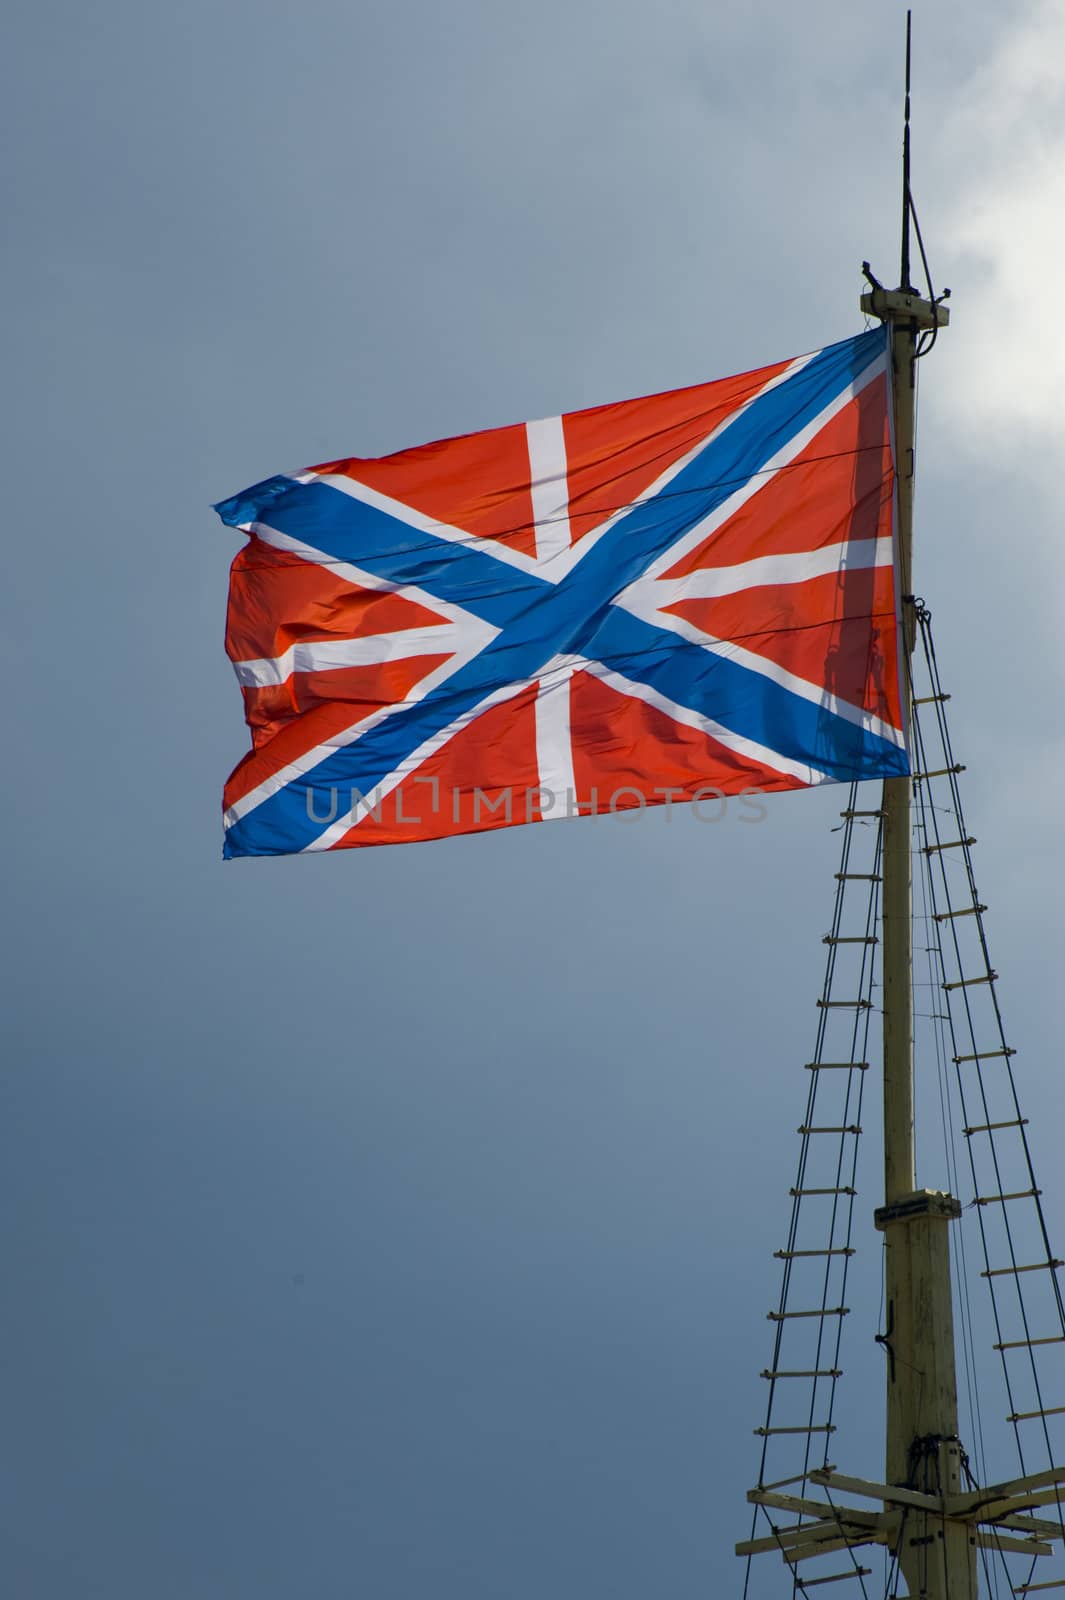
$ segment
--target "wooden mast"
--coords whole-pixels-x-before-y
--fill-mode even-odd
[[[963,1490],[958,1411],[948,1226],[962,1211],[950,1194],[915,1187],[911,897],[912,777],[886,779],[883,786],[883,1053],[884,1205],[875,1213],[876,1226],[884,1232],[887,1377],[885,1481],[935,1496],[957,1495]],[[917,296],[910,281],[910,92],[911,16],[907,12],[900,283],[895,293],[875,287],[861,299],[863,308],[889,325],[891,334],[898,563],[903,687],[908,700],[915,626],[912,598],[912,569],[916,360],[921,332],[947,322],[946,310]],[[941,1600],[976,1600],[976,1550],[970,1527],[941,1525],[935,1530],[917,1524],[898,1552],[910,1594]]]

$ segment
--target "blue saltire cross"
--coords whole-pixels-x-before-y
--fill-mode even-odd
[[[764,391],[678,473],[662,494],[635,505],[555,583],[493,556],[486,547],[439,538],[325,483],[275,477],[216,506],[223,520],[234,527],[257,521],[320,552],[325,560],[350,563],[397,586],[411,585],[475,616],[499,631],[480,652],[420,700],[404,706],[245,814],[229,830],[225,854],[259,854],[303,848],[319,836],[330,789],[353,788],[367,796],[430,738],[505,686],[534,679],[555,656],[581,657],[648,687],[670,700],[774,752],[818,768],[835,780],[908,771],[905,750],[757,672],[633,614],[614,600],[693,526],[716,510],[884,352],[883,329],[826,349],[779,385]],[[322,800],[308,807],[308,789]]]

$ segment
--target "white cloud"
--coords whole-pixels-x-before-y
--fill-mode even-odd
[[[943,406],[985,452],[988,447],[987,425],[993,425],[1008,449],[1015,428],[1038,429],[1065,438],[1065,408],[1061,403],[1061,372],[1065,359],[1065,324],[1057,305],[1065,254],[1065,87],[1059,67],[1065,56],[1065,10],[1057,0],[1035,0],[1011,19],[991,57],[963,84],[936,137],[937,165],[945,175],[944,192],[932,197],[936,219],[933,267],[956,293],[956,321],[933,406]]]

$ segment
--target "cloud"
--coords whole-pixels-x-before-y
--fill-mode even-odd
[[[1015,446],[1015,430],[1028,428],[1065,438],[1065,412],[1060,403],[1060,373],[1065,353],[1065,326],[1056,309],[1056,288],[1065,258],[1065,86],[1059,67],[1065,56],[1065,12],[1055,0],[1036,0],[1011,20],[990,57],[963,83],[936,139],[942,191],[932,198],[937,221],[932,269],[955,290],[956,317],[938,399],[983,451],[988,450],[988,425],[996,429],[1004,450]]]

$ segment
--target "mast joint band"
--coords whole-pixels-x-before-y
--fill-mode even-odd
[[[905,1196],[897,1202],[878,1208],[874,1213],[874,1225],[880,1232],[890,1225],[899,1222],[908,1222],[926,1216],[954,1220],[960,1219],[963,1207],[956,1198],[946,1192],[925,1190]]]

